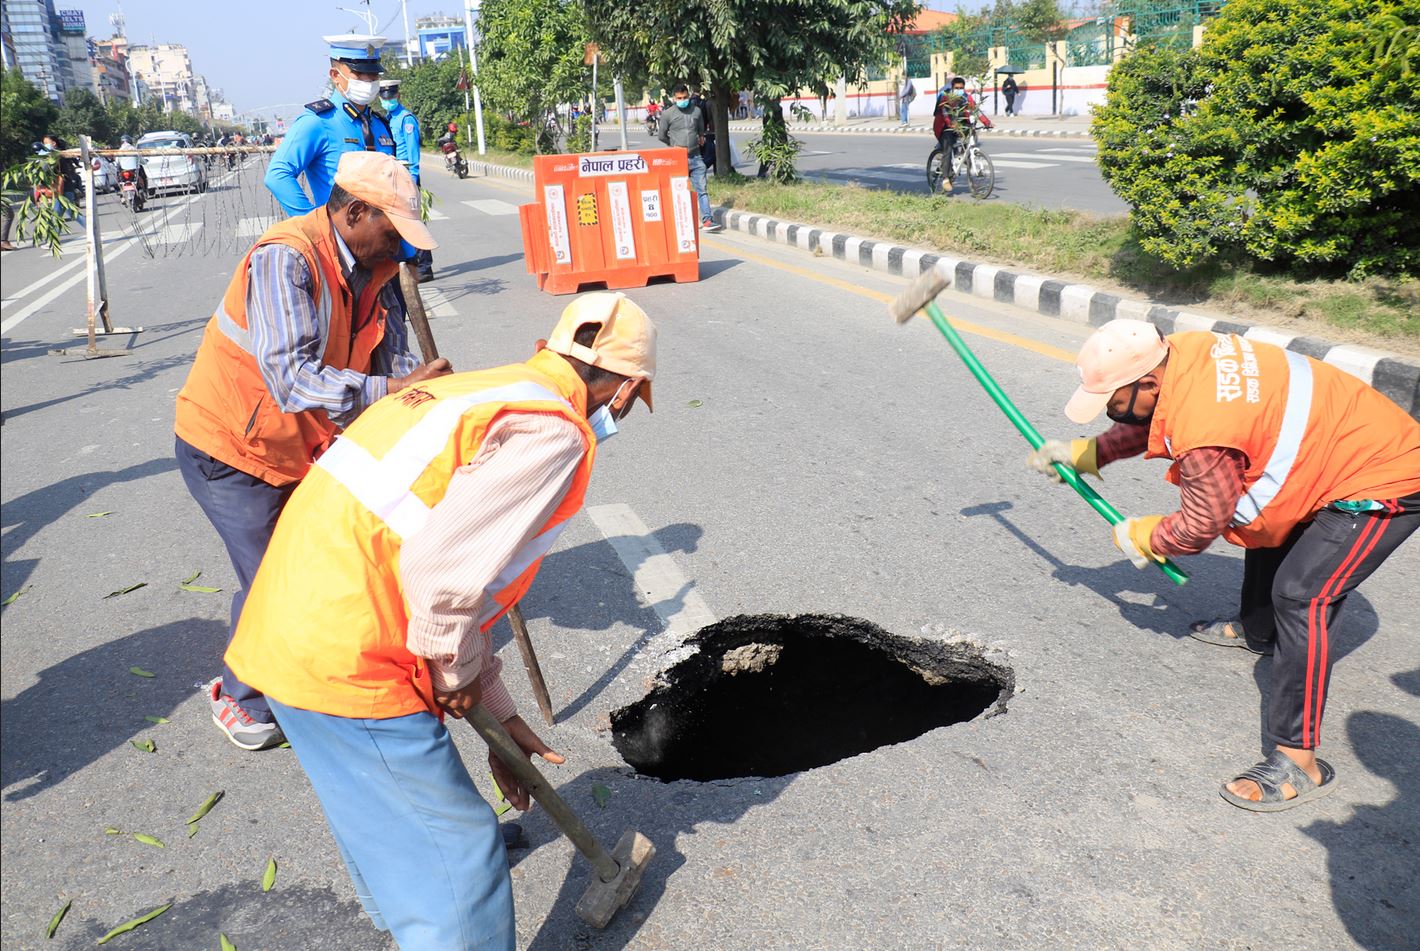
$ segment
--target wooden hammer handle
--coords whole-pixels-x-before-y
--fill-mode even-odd
[[[419,291],[417,277],[413,268],[408,262],[400,263],[399,279],[405,302],[407,313],[424,361],[428,363],[436,360],[439,356]]]

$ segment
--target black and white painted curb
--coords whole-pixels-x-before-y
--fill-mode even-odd
[[[470,170],[477,174],[487,176],[508,178],[530,183],[534,182],[534,174],[532,169],[509,166],[491,163],[482,160],[474,159],[469,161]]]
[[[907,247],[736,210],[714,209],[714,218],[728,229],[835,258],[894,275],[915,276],[935,267],[951,277],[955,291],[1015,306],[1047,316],[1095,326],[1123,317],[1150,321],[1166,333],[1193,330],[1233,333],[1277,345],[1333,365],[1372,385],[1416,418],[1420,418],[1420,364],[1392,353],[1358,345],[1337,344],[1275,328],[1207,316],[1144,301],[1126,299],[1090,286],[1014,271],[996,265],[973,262],[947,254]]]
[[[789,123],[788,130],[791,134],[810,133],[825,133],[926,134],[931,135],[931,125],[903,125],[896,123],[865,125],[837,126],[830,124],[796,125]],[[986,132],[991,136],[1058,137],[1090,139],[1089,131],[1031,128],[992,128]],[[763,127],[757,122],[732,122],[729,127],[732,132],[747,133],[759,133]]]

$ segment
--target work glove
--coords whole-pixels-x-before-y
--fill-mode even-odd
[[[1152,563],[1162,563],[1165,559],[1152,551],[1149,540],[1154,529],[1164,518],[1156,515],[1127,519],[1114,526],[1114,543],[1130,560],[1138,568],[1143,568]]]
[[[1097,461],[1096,438],[1076,439],[1067,444],[1059,440],[1048,440],[1038,449],[1028,455],[1028,465],[1056,482],[1064,481],[1054,466],[1054,462],[1072,466],[1079,474],[1090,474],[1102,479]]]

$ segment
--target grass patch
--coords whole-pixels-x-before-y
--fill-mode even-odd
[[[710,192],[716,204],[930,249],[1117,288],[1125,293],[1172,305],[1206,308],[1306,332],[1344,331],[1342,336],[1373,343],[1399,345],[1413,353],[1420,344],[1420,281],[1298,279],[1290,275],[1271,274],[1243,265],[1214,263],[1184,270],[1174,269],[1143,252],[1127,218],[1067,210],[1043,210],[997,202],[809,182],[783,186],[754,179],[711,179]]]

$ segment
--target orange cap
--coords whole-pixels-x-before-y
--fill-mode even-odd
[[[1082,347],[1076,361],[1082,383],[1065,406],[1065,414],[1071,421],[1081,424],[1089,422],[1105,409],[1113,393],[1120,388],[1138,381],[1147,375],[1163,361],[1168,352],[1168,346],[1159,329],[1149,322],[1130,319],[1116,319],[1103,325],[1088,338]]]
[[[651,382],[655,374],[657,328],[638,305],[619,292],[594,292],[581,295],[566,307],[547,341],[547,349],[623,376],[645,380],[638,395],[652,409]],[[590,348],[575,343],[576,332],[585,324],[601,324],[600,328]]]
[[[407,169],[394,157],[384,153],[368,151],[349,151],[340,156],[334,182],[350,194],[384,213],[404,240],[414,247],[423,250],[431,250],[439,246],[421,219],[419,190]]]

